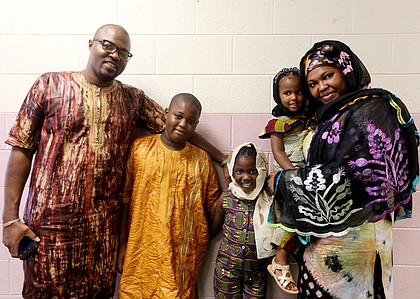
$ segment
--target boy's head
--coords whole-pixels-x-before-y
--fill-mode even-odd
[[[184,148],[187,140],[192,136],[199,122],[202,108],[200,102],[194,95],[187,93],[180,93],[173,97],[170,103],[169,108],[165,109],[166,117],[165,130],[162,136],[162,142],[169,148],[175,150],[180,150]]]

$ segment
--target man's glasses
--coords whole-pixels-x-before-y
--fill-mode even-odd
[[[102,49],[109,53],[110,54],[114,54],[112,53],[118,52],[119,58],[124,61],[126,62],[130,60],[130,59],[133,55],[129,52],[128,51],[117,47],[116,45],[109,41],[104,39],[102,40],[95,39],[92,41],[96,41],[101,43],[102,47]]]

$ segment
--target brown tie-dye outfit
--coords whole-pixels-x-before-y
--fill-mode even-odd
[[[147,129],[153,132],[162,131],[164,124],[164,112],[161,107],[145,95],[143,91],[116,81],[112,86],[103,88],[87,83],[79,72],[46,73],[38,78],[28,94],[6,141],[9,145],[36,151],[30,183],[29,193],[26,205],[24,220],[41,239],[38,254],[24,262],[24,278],[23,297],[28,298],[101,298],[112,296],[115,280],[115,272],[119,209],[120,185],[124,167],[126,154],[138,121],[144,123]]]

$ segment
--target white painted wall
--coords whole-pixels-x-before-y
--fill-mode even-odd
[[[120,80],[143,89],[163,106],[167,106],[171,97],[178,92],[193,92],[202,101],[204,112],[212,114],[241,114],[269,113],[273,103],[271,96],[271,78],[281,67],[297,65],[300,58],[314,42],[323,39],[338,39],[348,43],[371,71],[374,86],[389,89],[403,99],[413,114],[420,114],[420,1],[406,0],[203,0],[12,0],[2,0],[0,4],[0,115],[4,121],[0,126],[0,137],[6,136],[6,123],[11,122],[6,113],[18,111],[24,97],[37,76],[48,71],[81,70],[85,67],[88,56],[88,41],[99,26],[108,23],[116,23],[125,27],[131,35],[133,56]],[[418,219],[413,222],[409,221],[395,229],[397,290],[412,289],[406,292],[396,292],[395,299],[410,299],[420,289],[413,274],[420,274],[419,253],[404,248],[417,248],[420,243],[420,223]],[[0,298],[19,298],[22,277],[20,260],[10,259],[4,246],[0,246]],[[2,194],[5,162],[8,155],[7,147],[0,146],[0,190]]]

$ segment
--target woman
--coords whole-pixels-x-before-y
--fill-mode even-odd
[[[307,165],[297,170],[289,170],[277,173],[270,182],[274,185],[275,196],[270,217],[271,222],[280,224],[285,230],[298,233],[304,242],[309,242],[299,262],[299,298],[392,298],[392,212],[396,220],[411,217],[411,195],[415,190],[419,174],[417,151],[418,142],[415,125],[403,103],[394,94],[382,89],[370,89],[370,76],[364,65],[348,46],[340,42],[327,40],[315,44],[303,57],[300,64],[302,81],[316,109],[315,118],[316,128],[309,151]]]

